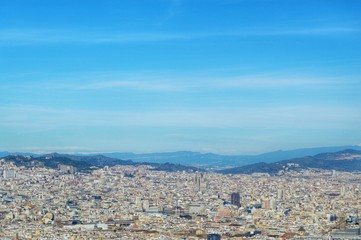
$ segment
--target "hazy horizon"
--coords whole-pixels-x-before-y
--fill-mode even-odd
[[[275,149],[271,151],[263,152],[256,152],[252,153],[252,152],[247,153],[247,152],[232,153],[214,152],[210,152],[192,151],[184,149],[185,150],[168,151],[160,152],[154,151],[156,152],[142,152],[120,151],[98,151],[100,152],[94,151],[69,151],[58,149],[29,149],[9,151],[4,149],[0,149],[0,152],[19,153],[26,153],[42,155],[50,154],[55,153],[61,154],[80,155],[95,155],[100,154],[98,155],[107,154],[133,154],[137,155],[148,154],[160,154],[188,152],[204,154],[213,154],[227,156],[255,156],[272,153],[281,152],[296,151],[301,150],[316,149],[320,148],[321,149],[325,148],[325,153],[328,152],[327,149],[334,148],[339,148],[348,147],[352,148],[361,149],[361,143],[356,145],[349,145],[331,146],[311,147],[307,148],[285,149]]]

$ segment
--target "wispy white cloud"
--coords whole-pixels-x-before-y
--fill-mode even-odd
[[[360,32],[360,29],[347,27],[328,27],[324,28],[311,28],[299,29],[289,30],[271,31],[267,34],[267,32],[263,32],[267,35],[315,35],[319,35],[346,34]]]
[[[163,25],[171,19],[176,16],[179,11],[180,8],[182,4],[182,1],[180,0],[170,0],[169,2],[169,6],[167,10],[165,15],[162,18],[156,25],[159,26]]]
[[[234,74],[231,76],[213,76],[205,73],[188,75],[177,72],[164,72],[160,71],[150,72],[130,72],[126,73],[118,72],[87,72],[71,73],[51,76],[45,75],[32,76],[31,78],[40,80],[32,80],[15,87],[30,91],[39,90],[61,90],[80,91],[107,90],[122,89],[134,91],[169,92],[184,92],[196,90],[197,91],[220,90],[229,89],[233,90],[242,89],[250,89],[261,90],[277,88],[286,88],[290,89],[303,88],[317,89],[326,88],[348,88],[353,89],[359,85],[358,78],[350,76],[347,79],[339,77],[316,74],[306,74],[299,71],[285,71],[267,72],[256,74]],[[8,81],[0,86],[3,89],[10,89],[14,87],[12,81]]]
[[[211,107],[199,109],[190,107],[186,109],[176,108],[165,110],[144,111],[134,110],[122,111],[50,108],[32,105],[11,105],[1,104],[0,133],[9,137],[0,139],[2,147],[6,146],[6,150],[35,151],[41,153],[57,151],[62,152],[90,152],[103,151],[107,149],[129,151],[153,151],[157,149],[162,151],[171,149],[178,150],[180,146],[187,150],[236,153],[246,146],[248,152],[252,149],[259,152],[264,151],[266,146],[271,150],[278,149],[279,141],[284,142],[285,146],[293,142],[292,148],[299,147],[301,143],[318,145],[318,141],[326,132],[330,137],[332,133],[357,132],[361,127],[361,112],[360,108],[338,105],[319,105],[314,104],[293,106],[286,103],[282,106],[272,107],[261,106],[257,108],[249,106],[243,107]],[[352,142],[359,141],[355,135],[346,140]],[[7,143],[8,139],[14,138],[17,142]],[[57,139],[60,131],[63,135],[61,140]],[[39,141],[43,137],[52,141]],[[302,135],[303,132],[307,132],[307,136]],[[23,148],[28,145],[32,148]],[[161,141],[162,148],[158,145]]]
[[[333,77],[316,76],[308,75],[303,75],[292,74],[288,75],[283,73],[264,73],[266,74],[247,75],[243,75],[225,78],[220,78],[208,79],[207,82],[208,82],[206,86],[219,89],[250,89],[248,88],[263,90],[261,89],[280,88],[286,88],[290,89],[303,87],[307,88],[322,87],[328,87],[333,85],[337,85],[341,82],[339,78]]]
[[[157,91],[161,92],[178,91],[182,88],[179,84],[173,84],[169,82],[159,81],[132,80],[113,80],[109,81],[96,81],[83,84],[79,84],[78,86],[74,86],[76,90],[89,90],[112,89],[129,89],[145,91]]]
[[[180,109],[145,111],[108,111],[73,109],[52,109],[34,106],[22,105],[1,105],[0,109],[4,118],[1,119],[0,126],[21,126],[34,128],[38,129],[50,127],[64,127],[75,126],[84,127],[88,126],[111,127],[181,127],[238,128],[292,128],[296,129],[309,128],[313,129],[336,128],[354,129],[360,127],[361,111],[351,107],[322,105],[312,106],[308,105],[294,106],[288,106],[286,102],[285,105],[276,107],[233,107],[197,109],[192,108],[186,109]]]
[[[360,32],[360,29],[348,27],[320,27],[318,28],[309,28],[287,29],[278,28],[270,29],[242,29],[231,31],[186,32],[146,32],[124,33],[103,34],[72,30],[64,30],[58,29],[54,30],[40,29],[4,29],[0,30],[0,44],[17,45],[46,44],[75,43],[96,44],[119,43],[142,42],[157,42],[162,41],[185,40],[220,37],[246,37],[269,36],[297,36],[301,35],[305,36],[331,35],[350,34]]]
[[[79,43],[84,44],[99,44],[116,43],[139,42],[151,42],[188,39],[192,37],[184,34],[172,33],[153,32],[131,33],[125,33],[103,34],[102,35],[89,32],[84,32],[73,30],[65,30],[57,29],[59,30],[36,29],[10,29],[6,30],[0,30],[0,44],[19,45],[46,44],[69,44]]]

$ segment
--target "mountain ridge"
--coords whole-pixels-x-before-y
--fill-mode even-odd
[[[242,166],[263,161],[268,163],[273,162],[294,158],[314,155],[316,154],[328,152],[336,152],[349,149],[361,150],[361,146],[355,145],[346,145],[344,146],[318,147],[312,148],[304,148],[289,150],[280,150],[254,155],[224,155],[212,153],[205,153],[186,151],[169,152],[159,153],[152,153],[134,154],[133,152],[131,158],[128,154],[130,160],[136,161],[143,161],[163,163],[168,162],[188,165],[210,169],[215,169],[220,168]],[[127,156],[117,152],[113,153],[105,153],[104,156],[126,158]]]
[[[169,163],[162,164],[160,163],[134,162],[130,160],[124,160],[112,158],[107,157],[102,155],[86,156],[81,156],[66,154],[50,153],[39,156],[26,156],[19,154],[15,154],[6,156],[1,158],[2,160],[14,162],[13,163],[18,166],[23,166],[28,168],[35,167],[45,167],[54,169],[58,169],[59,165],[63,165],[72,166],[81,172],[87,172],[107,166],[111,167],[117,165],[125,165],[134,166],[147,165],[151,167],[151,170],[160,171],[167,171],[171,172],[176,171],[189,171],[194,172],[199,171],[201,172],[205,170],[194,167]]]
[[[315,169],[333,170],[350,172],[361,171],[361,151],[352,149],[348,149],[334,153],[322,153],[312,156],[306,156],[302,158],[296,158],[270,163],[261,162],[234,168],[225,169],[217,171],[218,173],[229,174],[242,174],[263,173],[267,173],[271,175],[276,175],[283,171],[287,171],[291,170],[298,171],[312,168]]]
[[[82,157],[87,156],[95,156],[99,155],[113,159],[124,159],[139,163],[145,162],[150,163],[168,163],[185,165],[213,170],[214,169],[220,169],[225,168],[238,167],[260,162],[269,163],[284,160],[295,158],[315,155],[320,153],[331,152],[336,152],[348,149],[361,150],[361,146],[355,145],[346,145],[344,146],[318,147],[312,148],[304,148],[289,150],[280,150],[254,155],[224,155],[212,153],[206,153],[187,151],[164,152],[146,153],[119,152],[115,152],[96,154],[70,154],[73,156],[78,156]],[[34,156],[42,156],[38,154],[16,152],[19,154]],[[0,157],[3,157],[12,154],[11,152],[0,152]]]

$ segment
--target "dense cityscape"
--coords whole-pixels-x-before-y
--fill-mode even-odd
[[[309,238],[344,239],[360,239],[358,212],[361,207],[361,175],[357,173],[341,172],[311,169],[298,172],[294,171],[284,172],[278,176],[271,176],[266,174],[238,175],[225,175],[213,173],[152,171],[148,166],[123,166],[105,167],[89,173],[76,172],[73,168],[62,165],[57,169],[18,167],[2,158],[1,162],[2,176],[0,183],[0,239],[226,239],[241,239],[245,238],[264,239],[305,239]]]
[[[0,240],[183,240],[298,239],[361,240],[361,0],[88,0],[0,0]]]

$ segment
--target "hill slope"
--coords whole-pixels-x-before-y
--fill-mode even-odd
[[[273,163],[266,163],[262,162],[239,167],[226,169],[218,171],[219,173],[230,174],[250,174],[258,172],[259,173],[267,173],[272,175],[276,174],[280,171],[289,170],[296,170],[296,171],[304,169],[313,168],[330,170],[345,171],[353,172],[354,171],[361,171],[361,151],[349,149],[350,150],[346,150],[334,153],[324,153],[318,154],[314,156],[309,156],[301,158],[297,158],[286,160],[281,161]]]
[[[79,172],[80,171],[86,172],[90,171],[94,169],[101,168],[105,166],[126,165],[137,166],[142,165],[146,165],[151,166],[153,170],[158,171],[167,171],[171,172],[178,171],[203,171],[205,170],[194,167],[168,163],[164,164],[143,162],[141,163],[137,162],[137,163],[130,160],[123,160],[114,158],[110,158],[102,155],[80,156],[74,155],[52,153],[37,157],[31,156],[26,156],[17,154],[15,155],[10,155],[3,158],[5,161],[9,161],[13,162],[16,166],[24,166],[28,168],[35,167],[45,167],[55,169],[57,169],[59,164],[72,166],[77,168]]]

